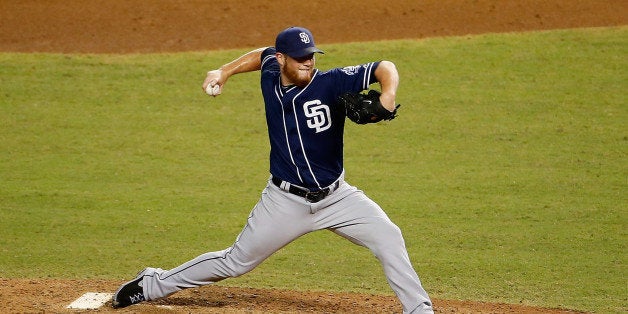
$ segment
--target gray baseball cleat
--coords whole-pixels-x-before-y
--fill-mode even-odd
[[[132,280],[122,285],[116,292],[112,298],[112,304],[113,308],[121,308],[136,304],[146,300],[143,292],[142,281],[146,269],[144,269]]]

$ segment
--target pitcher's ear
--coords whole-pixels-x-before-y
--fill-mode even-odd
[[[278,62],[281,65],[279,66],[284,66],[285,62],[285,55],[283,53],[277,52],[276,53],[276,58]]]

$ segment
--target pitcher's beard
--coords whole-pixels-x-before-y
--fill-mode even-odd
[[[286,73],[287,78],[295,85],[299,87],[304,87],[308,85],[312,78],[313,70],[302,71],[300,70],[294,70],[296,71],[291,71]]]
[[[311,80],[311,76],[307,76],[306,78],[301,78],[296,81],[295,84],[296,85],[302,88],[308,85]]]

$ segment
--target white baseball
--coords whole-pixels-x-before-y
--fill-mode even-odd
[[[206,90],[205,90],[207,94],[211,96],[215,96],[220,94],[220,86],[217,84],[213,85],[209,84],[208,86],[207,84]]]

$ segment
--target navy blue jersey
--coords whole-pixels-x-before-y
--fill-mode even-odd
[[[262,53],[261,88],[264,100],[270,143],[270,173],[274,176],[294,184],[314,190],[326,187],[339,178],[343,170],[343,140],[345,112],[337,106],[335,100],[340,94],[351,91],[358,92],[366,89],[375,82],[374,71],[380,62],[374,62],[360,65],[334,69],[324,72],[315,69],[311,82],[303,88],[295,86],[285,88],[281,86],[279,65],[275,57],[275,48],[268,48]]]

